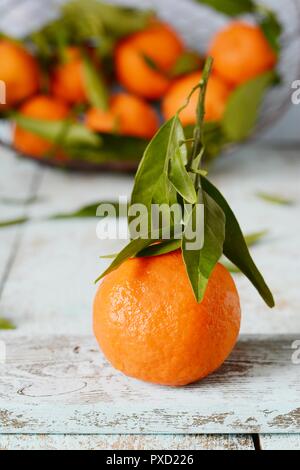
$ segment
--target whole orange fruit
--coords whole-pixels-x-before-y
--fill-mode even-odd
[[[53,72],[51,80],[51,92],[57,97],[71,104],[80,104],[86,102],[87,98],[84,80],[83,61],[80,50],[74,47],[68,47],[65,52],[65,61],[57,66],[56,67]]]
[[[203,301],[199,304],[195,299],[185,268],[180,250],[163,256],[128,260],[115,271],[105,277],[97,293],[94,304],[94,332],[101,348],[107,358],[115,368],[127,375],[141,380],[164,385],[179,386],[198,381],[219,368],[231,352],[236,342],[239,333],[241,316],[239,298],[235,285],[229,273],[222,265],[218,264],[211,275]]]
[[[232,22],[229,26],[217,33],[213,40],[208,53],[214,58],[214,68],[217,73],[231,84],[236,86],[245,82],[273,68],[277,61],[275,53],[261,30],[258,26],[251,25],[244,22]]]
[[[195,72],[177,80],[174,82],[166,94],[163,100],[162,107],[163,116],[167,120],[174,116],[179,109],[184,105],[191,91],[200,81],[201,77],[201,73]],[[209,80],[207,90],[205,106],[206,111],[205,118],[206,121],[219,121],[222,117],[225,110],[226,104],[231,91],[226,83],[216,75],[212,75]],[[180,118],[184,126],[195,124],[196,118],[196,111],[199,93],[195,92],[186,108],[181,111]]]
[[[159,125],[159,119],[157,114],[153,108],[145,101],[135,96],[124,93],[119,93],[112,98],[109,111],[104,111],[94,108],[90,109],[87,114],[86,119],[87,126],[96,131],[101,132],[116,132],[123,135],[133,136],[143,138],[152,138],[158,129]]]
[[[147,29],[129,37],[122,41],[116,49],[115,56],[115,66],[118,79],[121,84],[132,93],[147,99],[159,99],[164,95],[168,88],[170,81],[167,74],[175,64],[177,60],[184,50],[182,42],[174,31],[169,26],[162,24],[155,24]]]
[[[23,104],[19,111],[22,115],[41,120],[61,120],[67,117],[69,113],[69,109],[67,105],[58,99],[44,95],[40,95],[31,99]],[[36,157],[43,157],[50,151],[53,146],[53,144],[42,138],[34,134],[23,129],[17,125],[14,134],[14,145],[17,150],[22,153]]]
[[[37,63],[31,54],[19,44],[6,40],[0,40],[0,80],[4,82],[6,86],[6,103],[7,107],[13,106],[26,99],[38,91],[40,84],[40,73]]]

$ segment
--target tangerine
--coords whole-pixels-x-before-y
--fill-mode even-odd
[[[273,69],[277,61],[276,55],[261,29],[257,26],[248,24],[244,22],[233,22],[227,27],[216,34],[210,47],[209,53],[214,59],[214,70],[225,80],[235,86],[239,85],[269,70]]]
[[[107,358],[115,368],[132,377],[157,384],[176,386],[185,385],[202,379],[220,367],[231,352],[236,342],[239,333],[241,316],[239,298],[233,279],[224,266],[217,264],[209,280],[203,301],[199,304],[195,299],[180,250],[169,254],[150,258],[140,258],[127,260],[116,270],[107,275],[101,283],[94,302],[94,332],[101,348]]]
[[[40,83],[40,74],[38,65],[33,56],[22,46],[14,42],[7,40],[0,40],[0,80],[6,85],[6,105],[9,107],[13,106],[28,98],[39,90]]]
[[[106,132],[111,133],[115,131],[123,135],[133,136],[148,139],[152,138],[158,129],[159,125],[159,119],[157,114],[151,106],[143,100],[135,96],[124,93],[119,93],[111,99],[110,109],[107,111],[103,111],[99,109],[93,108],[88,111],[86,118],[87,126],[93,130],[106,133]]]
[[[61,120],[66,118],[69,113],[69,109],[66,104],[56,98],[44,95],[40,95],[31,99],[23,104],[19,111],[22,115],[41,120]],[[44,156],[52,149],[53,144],[31,132],[27,131],[17,124],[14,134],[14,146],[19,152],[39,158]]]
[[[193,88],[198,85],[201,78],[201,72],[195,72],[177,80],[173,83],[163,100],[162,106],[163,116],[167,120],[173,117],[177,112],[186,102],[188,96]],[[207,88],[205,104],[206,113],[205,116],[205,121],[219,121],[222,117],[224,113],[227,101],[231,91],[226,83],[216,75],[212,75],[209,80]],[[199,94],[195,92],[191,98],[189,104],[180,112],[180,118],[183,126],[192,125],[196,123],[196,111]]]
[[[170,82],[168,74],[184,50],[182,42],[176,33],[168,26],[164,24],[155,24],[147,29],[129,37],[124,40],[117,46],[115,54],[115,67],[119,82],[132,93],[144,98],[152,100],[158,99],[162,97],[168,89]]]

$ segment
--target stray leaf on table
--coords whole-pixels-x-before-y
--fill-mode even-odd
[[[5,228],[17,225],[21,225],[27,223],[29,220],[30,219],[26,217],[22,217],[20,218],[0,221],[0,228]]]
[[[118,202],[106,201],[99,202],[86,205],[74,211],[64,213],[60,213],[49,216],[32,219],[26,217],[8,220],[0,221],[0,228],[4,228],[16,225],[21,225],[26,223],[35,221],[40,222],[51,220],[75,219],[82,218],[91,218],[96,217],[97,208],[102,204],[107,204],[112,205],[115,209],[117,218],[119,216],[119,212],[122,207]]]
[[[78,218],[91,218],[96,217],[97,210],[100,204],[108,204],[114,207],[116,212],[116,216],[118,217],[119,216],[120,204],[117,202],[105,201],[103,202],[99,202],[90,204],[79,209],[74,211],[63,213],[61,213],[50,216],[49,220],[75,219]]]
[[[277,205],[289,206],[294,204],[294,201],[291,199],[286,198],[277,194],[271,194],[262,192],[258,192],[260,193],[257,193],[257,197],[269,203]]]
[[[264,230],[264,231],[255,232],[244,235],[245,240],[248,247],[254,246],[255,245],[260,241],[268,234],[268,230]]]
[[[0,330],[12,330],[16,329],[15,325],[10,321],[6,319],[2,318],[0,318]]]

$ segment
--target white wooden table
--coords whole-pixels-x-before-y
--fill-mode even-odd
[[[264,148],[248,148],[219,162],[212,175],[232,204],[246,233],[268,229],[270,234],[252,250],[276,297],[277,309],[269,311],[245,278],[237,274],[236,279],[241,296],[243,315],[241,338],[231,357],[219,371],[201,383],[180,389],[170,389],[137,382],[114,371],[99,352],[91,331],[91,307],[95,289],[93,282],[108,261],[99,260],[99,255],[119,249],[119,242],[100,242],[96,237],[96,219],[40,222],[0,230],[0,316],[11,319],[18,328],[14,331],[0,331],[0,339],[7,344],[7,363],[0,366],[0,449],[108,449],[245,449],[300,448],[300,366],[292,363],[292,343],[300,337],[299,249],[300,159],[297,150],[272,150]],[[0,220],[29,215],[35,218],[75,209],[88,203],[104,200],[115,200],[118,194],[130,195],[132,183],[131,176],[70,174],[41,167],[17,158],[13,153],[0,148]],[[255,196],[258,191],[280,194],[296,201],[293,206],[270,205]],[[15,205],[2,202],[3,198],[34,199],[31,203]]]

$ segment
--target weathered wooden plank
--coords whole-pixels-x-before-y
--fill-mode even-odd
[[[48,435],[0,435],[0,450],[254,450],[252,436],[240,435],[134,435]]]
[[[271,435],[262,434],[260,437],[261,450],[300,450],[300,434],[269,434]]]
[[[300,432],[300,381],[299,366],[293,364],[291,358],[294,351],[291,346],[296,337],[242,337],[230,358],[220,370],[200,383],[177,389],[150,385],[128,378],[117,372],[107,363],[99,352],[94,340],[89,337],[21,338],[13,334],[1,334],[0,339],[7,339],[7,365],[0,367],[1,386],[0,391],[0,401],[1,433],[79,434],[162,433],[188,434],[207,433],[249,433]]]
[[[26,202],[36,193],[36,185],[38,178],[38,172],[35,166],[28,162],[17,158],[12,151],[0,147],[0,206],[0,220],[3,221],[15,219],[23,217],[26,212]],[[17,248],[18,241],[19,227],[13,227],[5,228],[0,230],[0,293],[6,279],[14,256]]]

